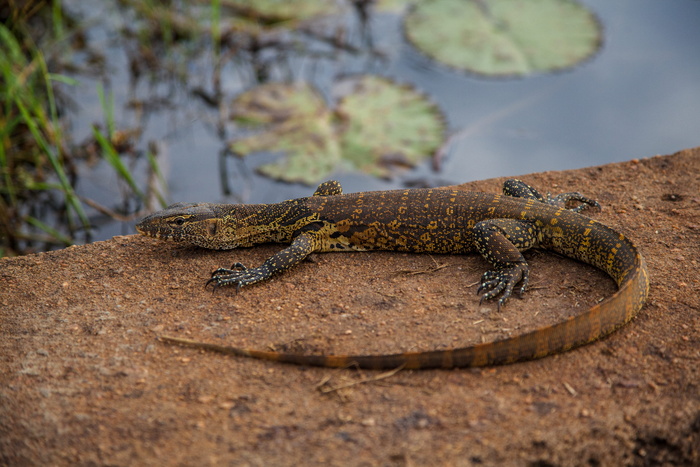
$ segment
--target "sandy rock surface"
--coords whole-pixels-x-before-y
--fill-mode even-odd
[[[547,252],[527,252],[531,270],[530,290],[522,300],[514,299],[499,313],[493,303],[479,306],[476,285],[487,264],[477,256],[416,255],[387,252],[323,254],[262,285],[240,291],[203,289],[212,269],[238,261],[254,267],[281,247],[273,245],[222,253],[162,242],[134,235],[48,253],[0,260],[0,465],[541,465],[700,465],[700,148],[674,154],[579,170],[520,176],[543,192],[579,191],[599,201],[604,210],[589,214],[632,238],[645,256],[652,281],[649,302],[634,321],[606,339],[560,355],[503,367],[468,370],[400,371],[391,375],[368,371],[308,368],[230,357],[161,344],[156,337],[163,334],[263,349],[334,353],[381,353],[458,347],[524,332],[578,313],[616,290],[612,280],[593,268]],[[465,184],[463,189],[499,192],[502,178]]]

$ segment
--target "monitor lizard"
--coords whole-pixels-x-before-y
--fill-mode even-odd
[[[624,235],[578,212],[590,207],[599,207],[598,203],[578,193],[542,196],[537,190],[520,181],[511,179],[504,182],[503,195],[447,189],[413,189],[343,194],[340,184],[334,180],[322,183],[311,196],[272,204],[236,204],[178,203],[144,218],[135,227],[141,234],[160,239],[184,242],[210,249],[230,249],[268,242],[292,244],[253,269],[236,262],[231,268],[217,268],[205,285],[245,287],[266,280],[274,274],[287,270],[314,252],[385,250],[457,254],[479,252],[494,267],[483,275],[478,290],[482,301],[498,298],[499,310],[513,293],[523,294],[528,282],[528,265],[520,252],[534,247],[548,249],[599,268],[612,277],[618,285],[618,292],[581,314],[524,334],[461,348],[380,355],[314,355],[255,350],[207,343],[161,335],[160,341],[248,357],[304,365],[331,367],[354,366],[371,369],[393,369],[399,367],[411,369],[467,367],[506,364],[543,357],[592,342],[612,332],[632,319],[645,303],[648,294],[649,278],[644,259],[636,246]]]

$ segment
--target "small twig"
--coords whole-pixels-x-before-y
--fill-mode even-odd
[[[330,377],[324,378],[316,387],[321,393],[326,394],[357,385],[377,381],[391,377],[400,371],[406,366],[403,364],[395,369],[374,376],[365,378],[337,386],[323,387],[328,384]]]
[[[577,396],[577,391],[570,385],[566,382],[564,382],[562,383],[566,390],[573,396]]]
[[[128,215],[123,215],[93,200],[79,195],[79,199],[87,205],[98,211],[98,212],[120,222],[129,222],[142,216],[146,214],[146,211],[144,210]]]
[[[420,270],[400,270],[393,272],[396,274],[403,274],[412,275],[427,274],[434,273],[451,265],[447,263],[440,264],[431,256],[430,258],[434,261],[435,266],[428,268]]]

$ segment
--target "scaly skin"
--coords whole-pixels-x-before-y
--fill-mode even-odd
[[[533,247],[549,249],[603,270],[615,280],[619,289],[615,294],[581,314],[559,323],[505,339],[456,349],[380,355],[308,355],[261,351],[206,343],[164,336],[161,341],[241,356],[304,365],[377,369],[407,368],[412,369],[468,367],[505,364],[543,357],[589,343],[612,332],[632,319],[645,303],[648,292],[649,280],[644,258],[628,238],[600,223],[577,213],[588,207],[598,207],[598,203],[573,192],[546,199],[533,188],[517,180],[508,180],[504,185],[504,195],[441,189],[422,189],[344,194],[338,182],[331,181],[320,184],[313,196],[266,205],[176,204],[143,219],[137,226],[138,232],[152,237],[183,242],[214,249],[229,249],[267,242],[291,243],[289,247],[272,256],[261,266],[249,269],[239,263],[214,271],[209,281],[214,287],[234,285],[238,288],[260,282],[295,265],[313,252],[384,250],[458,254],[478,252],[494,266],[483,275],[479,291],[483,291],[482,301],[499,297],[498,306],[504,305],[514,290],[522,294],[527,286],[528,265],[520,252]],[[571,210],[565,207],[571,201],[581,203]]]

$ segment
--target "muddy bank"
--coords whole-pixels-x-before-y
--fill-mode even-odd
[[[49,253],[0,260],[0,464],[219,464],[254,465],[295,464],[367,465],[486,464],[690,465],[700,463],[700,285],[697,273],[700,254],[700,148],[674,154],[578,170],[527,175],[520,177],[545,192],[580,191],[598,200],[604,209],[591,215],[632,238],[646,257],[652,281],[649,303],[632,323],[603,341],[557,356],[510,366],[472,370],[403,371],[379,380],[376,372],[303,368],[216,355],[160,344],[155,337],[161,334],[267,349],[345,353],[377,353],[457,347],[519,333],[574,315],[614,291],[614,283],[597,270],[539,250],[525,254],[532,267],[531,289],[522,300],[513,299],[500,313],[493,304],[478,305],[476,283],[487,265],[481,258],[380,252],[320,255],[262,286],[212,293],[202,287],[212,269],[238,261],[255,266],[280,248],[275,245],[229,252],[214,252],[129,236]],[[502,178],[464,184],[465,189],[497,192]]]

